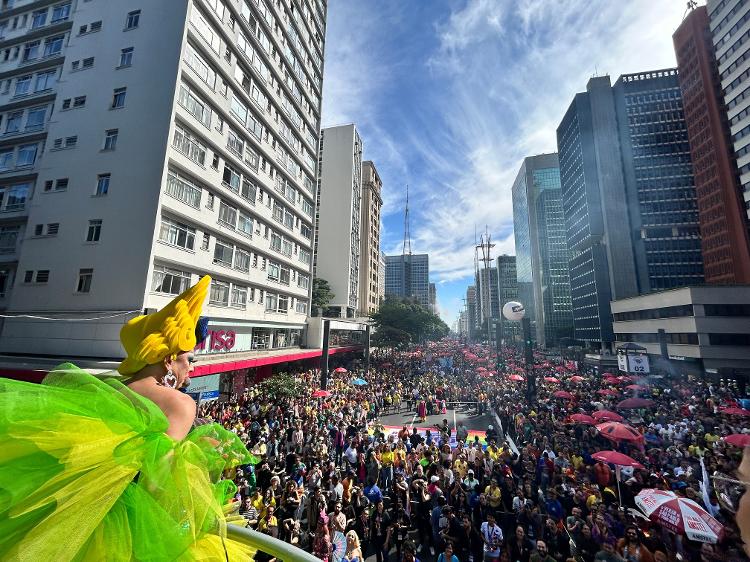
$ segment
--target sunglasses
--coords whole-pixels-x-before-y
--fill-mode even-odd
[[[723,474],[718,474],[710,478],[714,481],[715,491],[721,505],[733,513],[737,511],[741,499],[750,483],[735,479]]]

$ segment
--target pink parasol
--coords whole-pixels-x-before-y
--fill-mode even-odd
[[[525,379],[521,376],[516,374],[513,374],[508,377],[509,380],[519,382],[523,381]]]
[[[739,447],[750,447],[750,434],[732,434],[725,437],[724,440],[728,444]]]
[[[629,398],[622,401],[617,404],[617,408],[622,409],[633,409],[653,407],[654,403],[653,401],[645,398],[633,397],[635,398]]]
[[[570,378],[570,382],[577,383],[583,382],[584,380],[584,378],[580,376],[576,375],[577,376],[573,376]]]
[[[342,367],[338,367],[332,371],[335,373],[346,373],[348,372],[347,369],[346,369]]]
[[[635,384],[630,384],[625,387],[626,389],[636,391],[642,391],[647,390],[647,387],[641,385]]]
[[[597,391],[597,393],[603,396],[618,396],[619,394],[616,390],[610,389],[601,389]]]
[[[544,381],[549,383],[553,383],[555,384],[560,383],[560,380],[554,377],[544,377]]]
[[[570,420],[577,423],[588,425],[596,425],[596,420],[592,417],[588,415],[584,414],[574,414],[570,416]]]
[[[646,516],[672,532],[686,535],[688,539],[706,543],[716,543],[723,537],[724,529],[722,525],[703,508],[693,500],[680,497],[672,492],[654,489],[643,489],[635,498],[636,505]]]
[[[571,400],[575,399],[575,396],[569,392],[562,390],[554,392],[553,396],[557,398],[559,398]]]
[[[750,410],[746,410],[742,408],[732,407],[726,407],[724,408],[720,408],[720,413],[727,415],[750,416]]]
[[[592,417],[598,421],[602,422],[605,421],[617,421],[621,422],[625,420],[623,417],[617,413],[606,410],[599,410],[592,413]]]
[[[324,390],[316,390],[312,395],[313,399],[314,398],[326,397],[331,396],[331,392]]]
[[[603,437],[615,441],[627,441],[640,443],[644,441],[644,436],[633,427],[623,423],[610,421],[597,425],[596,428]]]
[[[592,458],[603,462],[621,466],[643,469],[645,467],[634,459],[624,454],[614,451],[600,451],[593,454]]]

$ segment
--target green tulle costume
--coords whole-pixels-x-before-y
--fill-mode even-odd
[[[160,409],[152,402],[127,388],[115,377],[98,379],[70,364],[63,364],[48,375],[41,385],[0,379],[0,559],[36,562],[76,560],[81,561],[250,560],[255,550],[226,538],[225,506],[237,489],[231,481],[220,480],[225,469],[255,461],[236,435],[213,423],[195,428],[183,441],[176,441],[165,434],[169,423]]]

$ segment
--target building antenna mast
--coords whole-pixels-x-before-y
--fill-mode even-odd
[[[477,260],[482,262],[484,266],[484,277],[485,281],[483,284],[479,274],[479,265],[477,262],[477,278],[479,294],[480,308],[480,318],[482,310],[485,314],[487,323],[487,332],[488,344],[491,340],[492,299],[491,291],[491,283],[489,267],[492,260],[491,255],[491,249],[496,245],[491,242],[491,236],[488,230],[488,226],[486,226],[485,232],[480,238],[480,243],[475,246],[475,257],[481,250],[481,257]]]
[[[412,252],[411,246],[409,218],[409,196],[408,183],[406,186],[406,199],[404,219],[404,238],[402,246],[402,255],[407,255],[411,256]]]

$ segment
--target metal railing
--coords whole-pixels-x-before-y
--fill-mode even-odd
[[[319,559],[304,551],[288,543],[256,531],[230,524],[227,527],[227,534],[228,538],[241,543],[258,549],[284,562],[320,562]]]

